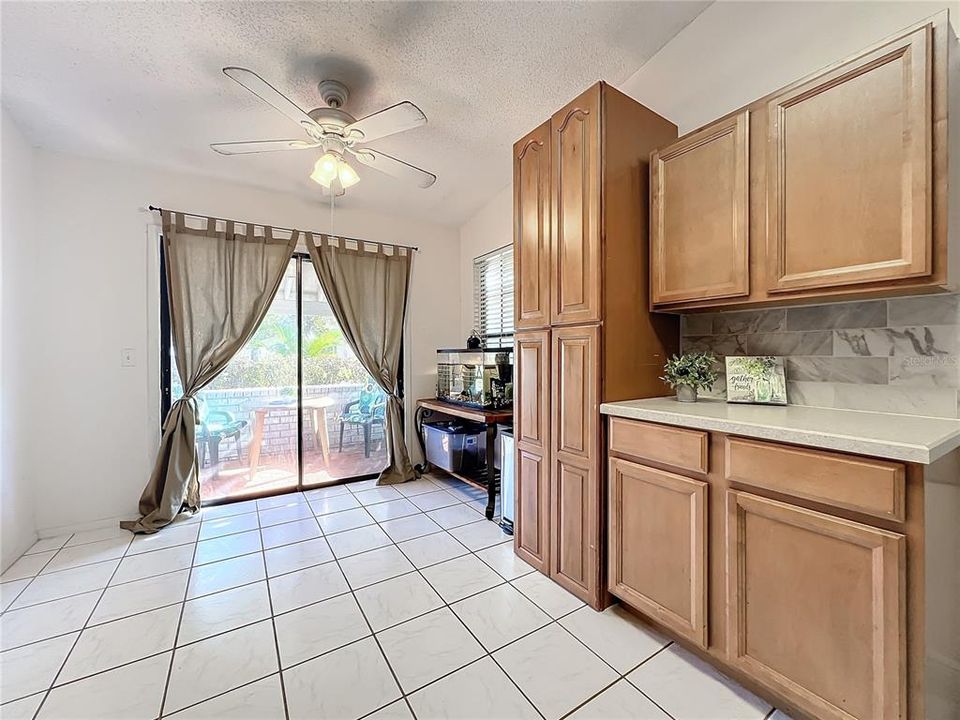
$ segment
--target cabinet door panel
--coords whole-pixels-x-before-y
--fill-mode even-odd
[[[706,540],[707,516],[707,483],[612,457],[609,466],[609,587],[613,594],[703,647],[707,645]]]
[[[541,572],[547,573],[550,569],[548,564],[550,537],[549,475],[550,467],[549,458],[540,451],[518,443],[516,463],[517,481],[516,504],[514,518],[514,548],[517,555]]]
[[[594,603],[599,590],[598,564],[599,560],[599,484],[595,467],[579,458],[558,455],[554,457],[550,483],[551,505],[551,567],[550,576],[559,584],[586,602]]]
[[[523,443],[544,452],[549,448],[550,404],[550,331],[519,332],[515,337],[515,389],[514,418],[515,436],[518,443]]]
[[[728,491],[727,532],[729,659],[738,667],[785,695],[813,716],[839,720],[888,720],[905,717],[905,536],[738,491]]]
[[[551,284],[550,249],[551,181],[550,122],[549,120],[514,145],[514,207],[515,317],[516,329],[543,327],[550,325],[550,288]]]
[[[548,572],[550,513],[549,503],[550,441],[550,330],[519,332],[515,338],[515,419],[517,491],[516,495],[514,544],[515,552],[524,560],[542,572]]]
[[[932,107],[932,27],[928,25],[803,84],[791,88],[767,102],[769,133],[767,169],[768,249],[768,282],[770,292],[830,287],[930,275],[932,270],[931,179]]]
[[[585,459],[596,460],[598,451],[599,339],[599,328],[595,326],[558,328],[553,331],[552,375],[553,393],[553,445],[555,450]]]
[[[579,323],[599,321],[601,312],[600,287],[601,282],[600,249],[600,86],[596,85],[553,116],[551,121],[553,153],[552,172],[553,207],[552,240],[553,295],[553,323]]]
[[[749,210],[748,130],[750,114],[744,112],[706,128],[654,153],[651,159],[651,232],[652,303],[661,304],[743,296],[749,294],[748,242]]]

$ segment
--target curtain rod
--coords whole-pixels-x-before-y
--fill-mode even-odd
[[[327,236],[358,243],[362,243],[406,249],[415,252],[419,251],[419,247],[392,243],[380,242],[347,237],[342,235],[309,231],[304,231],[293,228],[290,228],[268,225],[274,229],[286,232],[297,232],[301,233],[309,232],[315,235]],[[264,223],[251,223],[240,221],[232,221],[222,218],[179,211],[171,210],[170,212],[177,213],[197,219],[212,219],[216,221],[229,222],[245,225],[259,225],[263,227]],[[158,206],[148,205],[149,211],[163,212],[164,209]]]

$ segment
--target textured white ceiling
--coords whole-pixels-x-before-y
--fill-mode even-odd
[[[370,145],[438,174],[440,180],[429,190],[409,188],[368,168],[358,168],[363,181],[337,203],[460,225],[510,179],[510,148],[513,142],[598,78],[620,84],[710,3],[706,2],[302,2],[3,2],[0,8],[2,51],[2,102],[35,146],[56,150],[147,163],[319,198],[319,188],[307,178],[316,150],[223,158],[207,148],[210,142],[298,137],[297,127],[220,73],[222,65],[242,65],[256,71],[307,110],[321,104],[315,84],[326,76],[346,82],[352,94],[345,108],[358,118],[405,99],[416,103],[430,119],[428,125]]]

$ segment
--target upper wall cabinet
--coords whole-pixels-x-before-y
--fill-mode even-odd
[[[770,99],[767,104],[769,141],[767,181],[769,290],[775,292],[923,276],[931,273],[931,97],[932,27],[926,26]]]
[[[601,320],[600,253],[600,87],[598,83],[552,116],[551,123],[553,134],[553,183],[555,195],[553,228],[554,297],[552,323],[557,324],[595,322]]]
[[[651,166],[651,300],[656,309],[677,310],[874,297],[957,289],[951,267],[960,267],[948,242],[948,138],[960,143],[960,114],[949,117],[950,90],[958,83],[957,42],[945,11],[811,77],[798,81],[658,151]],[[955,227],[950,245],[960,233]]]
[[[651,264],[655,271],[651,280],[652,301],[656,304],[746,296],[749,291],[748,262],[748,141],[749,115],[744,112],[699,131],[672,145],[653,153],[651,159]]]
[[[515,275],[517,282],[515,293],[515,328],[520,329],[547,327],[550,323],[550,302],[551,270],[550,266],[551,164],[550,122],[548,120],[514,145],[514,169]]]

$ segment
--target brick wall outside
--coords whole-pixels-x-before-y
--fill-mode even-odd
[[[237,419],[245,419],[249,422],[242,435],[242,443],[245,447],[252,433],[256,409],[271,405],[274,401],[283,400],[292,403],[296,401],[295,388],[243,388],[205,391],[201,393],[209,410],[228,411]],[[273,409],[267,415],[265,421],[263,443],[261,452],[264,456],[296,451],[297,410],[291,409]],[[341,385],[317,385],[304,387],[304,399],[327,396],[333,398],[334,402],[327,410],[327,427],[332,448],[336,448],[339,441],[339,423],[337,419],[345,403],[359,399],[361,384],[345,384]],[[304,452],[318,451],[312,413],[304,411]],[[348,425],[344,437],[344,446],[363,442],[362,428]]]

